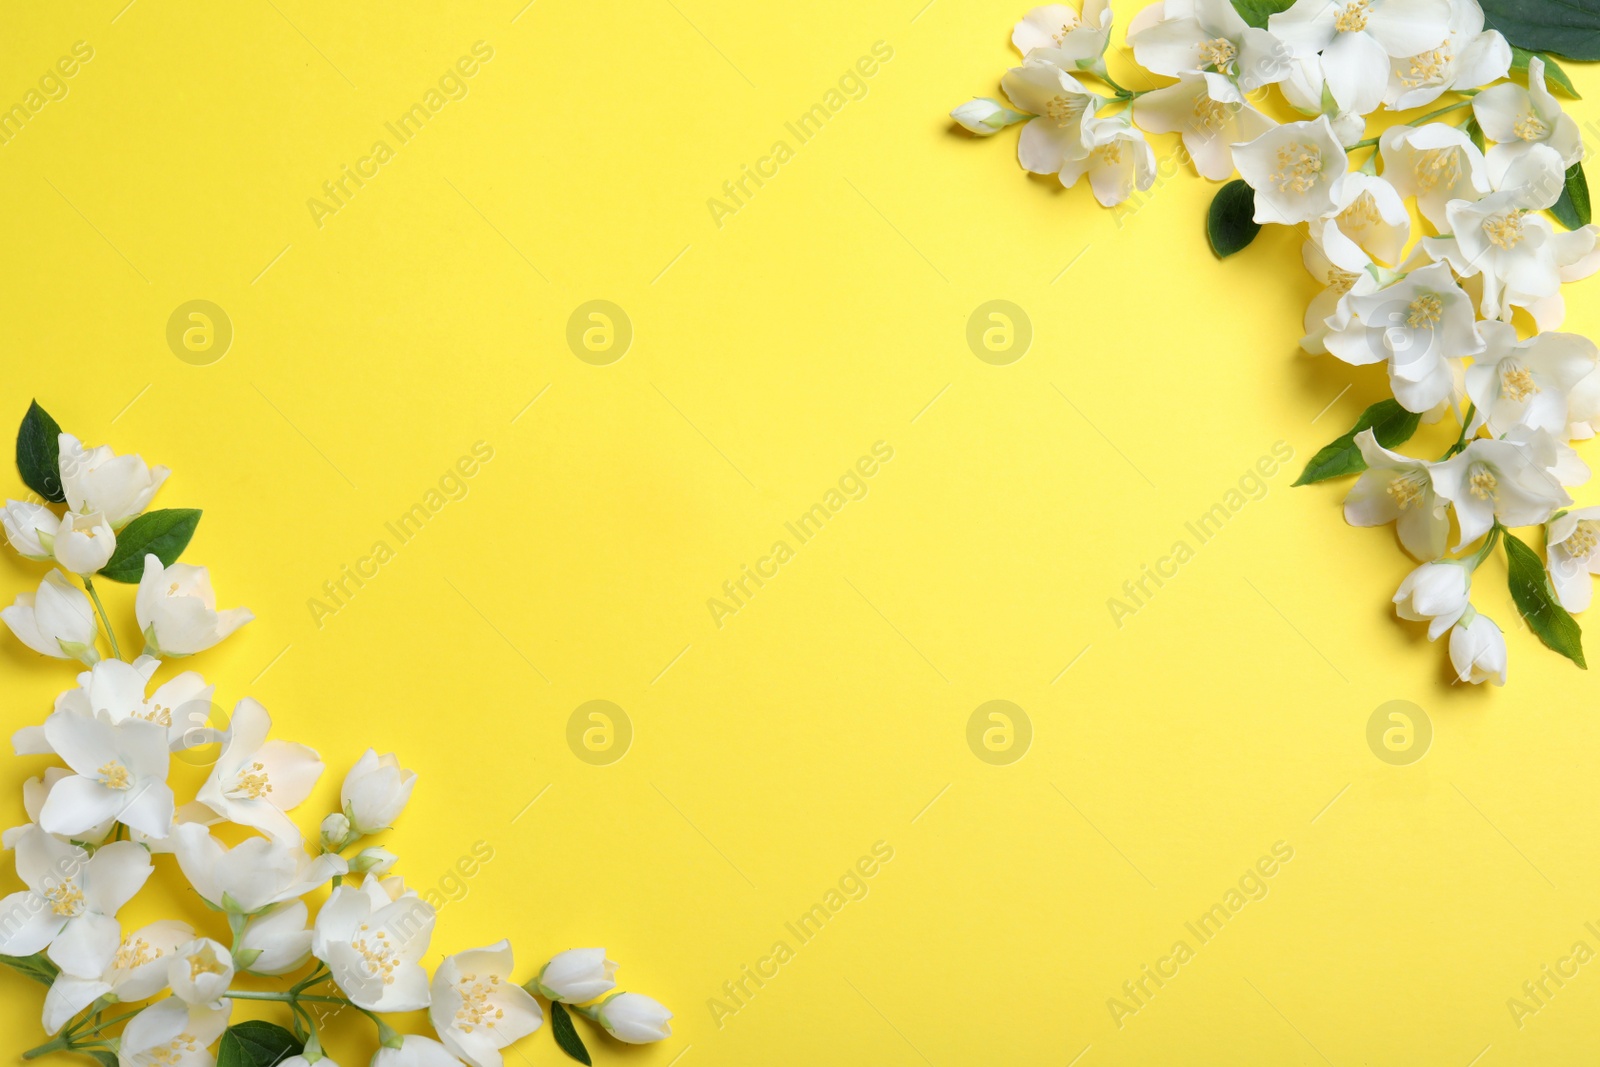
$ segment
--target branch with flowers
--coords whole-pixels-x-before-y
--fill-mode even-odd
[[[1600,60],[1600,7],[1561,0],[1163,0],[1134,14],[1126,35],[1143,89],[1125,88],[1105,63],[1113,25],[1109,0],[1084,0],[1081,12],[1058,3],[1035,8],[1014,26],[1012,42],[1024,58],[1000,82],[1011,105],[980,97],[950,113],[961,127],[982,138],[1021,123],[1017,155],[1023,168],[1073,186],[1085,177],[1101,205],[1116,206],[1155,182],[1156,156],[1144,133],[1177,133],[1199,176],[1224,183],[1208,210],[1207,235],[1219,258],[1240,252],[1270,223],[1304,230],[1303,263],[1322,288],[1306,310],[1301,348],[1357,366],[1383,365],[1392,397],[1370,406],[1350,430],[1315,454],[1295,485],[1358,475],[1343,507],[1347,522],[1360,526],[1394,525],[1404,550],[1420,562],[1392,598],[1399,618],[1427,623],[1430,641],[1449,633],[1450,662],[1460,682],[1505,684],[1507,653],[1501,629],[1471,605],[1472,573],[1499,546],[1505,550],[1511,596],[1528,627],[1550,648],[1586,668],[1576,613],[1588,607],[1600,561],[1600,506],[1576,507],[1568,489],[1587,483],[1590,470],[1570,444],[1600,430],[1600,351],[1588,337],[1559,331],[1566,311],[1562,287],[1600,269],[1579,129],[1550,88],[1578,95],[1554,57]],[[1453,444],[1435,458],[1413,458],[1397,451],[1420,426],[1450,418],[1461,428]],[[1368,137],[1369,119],[1381,111],[1407,114]],[[1511,530],[1540,527],[1546,558]],[[1300,116],[1280,123],[1268,110]]]
[[[616,991],[615,964],[601,947],[564,950],[520,984],[508,940],[446,956],[430,978],[422,963],[433,933],[435,909],[391,872],[397,857],[367,840],[390,829],[410,800],[417,777],[392,756],[366,750],[343,779],[340,810],[325,817],[311,851],[290,813],[308,799],[325,767],[314,749],[271,737],[271,718],[261,704],[245,697],[222,728],[215,723],[212,686],[190,669],[150,687],[165,661],[206,651],[252,620],[246,609],[219,610],[206,568],[178,562],[201,518],[199,510],[147,510],[170,472],[104,446],[86,448],[35,403],[23,419],[17,442],[17,467],[34,498],[7,501],[2,517],[8,543],[24,558],[54,565],[34,592],[23,592],[0,616],[19,641],[43,656],[86,666],[41,724],[21,727],[12,738],[17,754],[61,760],[22,787],[29,822],[0,834],[26,887],[0,900],[0,962],[47,987],[41,1017],[47,1040],[22,1054],[27,1060],[55,1052],[83,1053],[106,1067],[337,1067],[323,1049],[318,1023],[329,1011],[350,1008],[377,1029],[373,1067],[503,1067],[502,1050],[541,1028],[547,1002],[556,1043],[583,1065],[593,1061],[571,1015],[582,1015],[619,1042],[648,1043],[669,1037],[671,1013],[647,995]],[[177,917],[124,933],[116,914],[145,886],[160,856],[169,857],[230,941],[225,944]],[[144,648],[125,659],[96,580],[137,585],[133,606]],[[204,765],[203,749],[217,755],[194,800],[180,805],[168,780],[173,759]],[[231,1018],[240,1000],[281,1004],[289,1025]],[[399,1032],[384,1016],[425,1009],[437,1038]],[[332,885],[313,919],[307,899]],[[231,823],[228,846],[211,828]]]

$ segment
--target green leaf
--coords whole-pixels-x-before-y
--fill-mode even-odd
[[[1561,89],[1572,99],[1581,99],[1580,95],[1564,70],[1550,56],[1540,55],[1545,64],[1545,76],[1547,84],[1553,84]],[[1537,53],[1513,46],[1511,69],[1527,74],[1530,66],[1530,61]]]
[[[197,509],[165,509],[145,513],[128,524],[117,537],[116,550],[99,574],[116,582],[135,584],[142,578],[145,554],[155,554],[165,566],[171,566],[180,556],[189,542],[203,513]]]
[[[1508,531],[1504,531],[1510,592],[1522,616],[1547,647],[1569,658],[1582,669],[1586,669],[1579,625],[1560,604],[1543,565],[1536,553]]]
[[[1486,138],[1475,116],[1470,116],[1460,128],[1478,149],[1482,152],[1487,151]]]
[[[105,1049],[77,1049],[82,1054],[93,1058],[104,1067],[119,1067],[120,1062],[117,1054]]]
[[[217,1067],[270,1067],[289,1057],[301,1054],[304,1045],[289,1031],[272,1023],[257,1021],[246,1021],[229,1026],[222,1036],[217,1059]]]
[[[16,460],[22,479],[27,486],[45,500],[57,503],[65,502],[59,471],[59,424],[34,400],[20,425],[16,448]]]
[[[52,985],[60,970],[42,952],[26,957],[0,955],[0,964],[7,966],[47,987]]]
[[[1238,14],[1251,26],[1266,29],[1270,15],[1281,12],[1292,6],[1293,0],[1232,0],[1233,5]]]
[[[1573,60],[1590,61],[1600,59],[1600,3],[1595,0],[1480,0],[1487,26],[1500,31],[1512,46],[1536,52],[1550,52]]]
[[[1386,399],[1366,409],[1351,429],[1315,454],[1293,485],[1297,486],[1364,471],[1367,465],[1355,443],[1355,438],[1361,431],[1371,428],[1378,444],[1391,449],[1408,440],[1415,432],[1420,422],[1420,414],[1407,411],[1394,399]]]
[[[591,1058],[564,1005],[558,1001],[551,1001],[551,1016],[552,1032],[559,1047],[571,1058],[585,1065],[593,1064]]]
[[[1575,230],[1589,224],[1591,220],[1591,202],[1586,178],[1580,161],[1568,168],[1562,194],[1549,211],[1569,230]]]
[[[1207,226],[1208,239],[1218,258],[1225,258],[1245,248],[1255,239],[1261,228],[1254,220],[1254,192],[1244,180],[1234,179],[1219,190],[1208,211]]]

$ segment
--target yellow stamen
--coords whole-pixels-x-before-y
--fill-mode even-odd
[[[1499,248],[1507,250],[1514,248],[1520,243],[1524,235],[1524,225],[1521,213],[1514,211],[1485,219],[1482,226],[1490,241]]]
[[[1474,469],[1469,478],[1469,489],[1472,494],[1481,500],[1493,500],[1496,496],[1498,483],[1494,473],[1487,468],[1481,466]]]
[[[1426,477],[1420,472],[1411,472],[1397,476],[1391,480],[1386,490],[1399,509],[1403,511],[1421,498],[1426,484]]]
[[[1335,17],[1335,29],[1340,33],[1360,32],[1366,29],[1370,13],[1370,0],[1353,0]]]
[[[1411,57],[1408,71],[1400,76],[1401,83],[1409,88],[1440,82],[1445,80],[1453,64],[1453,55],[1448,41],[1433,50]]]
[[[1508,362],[1501,371],[1502,394],[1508,398],[1518,402],[1525,401],[1533,394],[1541,391],[1529,370]]]
[[[56,916],[73,917],[82,913],[86,906],[84,894],[73,882],[62,882],[49,890],[45,895],[51,903],[51,910]]]
[[[1550,130],[1548,126],[1536,116],[1531,113],[1518,118],[1513,128],[1517,137],[1526,142],[1541,141],[1549,136]]]
[[[242,794],[251,799],[261,799],[272,793],[273,788],[263,764],[258,760],[238,772],[233,792]]]
[[[1316,185],[1322,170],[1322,161],[1320,151],[1316,146],[1302,143],[1296,143],[1279,147],[1277,154],[1277,171],[1270,177],[1280,190],[1304,194]]]
[[[1431,191],[1442,183],[1447,188],[1453,187],[1461,178],[1461,155],[1459,149],[1453,147],[1424,150],[1418,153],[1413,164],[1413,174],[1420,192]]]
[[[1202,43],[1199,49],[1199,56],[1202,66],[1210,65],[1222,73],[1237,57],[1237,50],[1232,42],[1224,38],[1216,38]]]
[[[112,760],[101,767],[98,771],[102,785],[115,790],[127,790],[132,784],[129,772],[125,766],[116,760]]]
[[[1413,329],[1430,328],[1438,323],[1442,316],[1442,299],[1434,294],[1426,293],[1418,296],[1408,305],[1407,325]]]
[[[455,1016],[455,1025],[465,1033],[471,1033],[477,1026],[492,1030],[504,1016],[504,1010],[490,1000],[502,982],[498,976],[490,976],[482,981],[473,974],[461,975],[456,984],[462,1003]]]
[[[1573,532],[1562,544],[1565,550],[1571,557],[1578,558],[1588,557],[1600,544],[1600,521],[1586,519],[1578,522]]]

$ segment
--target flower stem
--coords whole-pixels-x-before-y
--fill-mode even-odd
[[[1461,420],[1461,431],[1455,443],[1440,457],[1440,461],[1448,459],[1464,451],[1468,444],[1468,428],[1474,420],[1476,412],[1475,402],[1469,401],[1469,405]]]
[[[1419,124],[1471,105],[1472,100],[1465,99],[1410,120],[1407,125]],[[1346,147],[1347,151],[1363,148],[1378,147],[1380,140],[1378,136],[1358,141]]]
[[[50,1041],[23,1052],[21,1057],[26,1060],[31,1060],[57,1051],[70,1050],[73,1046],[71,1040],[66,1034],[56,1036]]]
[[[1507,529],[1497,520],[1494,524],[1482,547],[1472,558],[1471,569],[1474,570],[1483,562],[1498,543],[1503,532]]]
[[[89,576],[83,574],[82,581],[100,616],[114,657],[118,659],[122,658],[116,636],[110,620],[101,600]]]

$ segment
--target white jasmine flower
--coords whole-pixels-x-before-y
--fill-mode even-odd
[[[1594,437],[1600,429],[1600,367],[1577,384],[1569,394],[1569,425],[1564,436],[1574,440],[1586,440]]]
[[[0,848],[13,849],[24,833],[36,828],[40,813],[53,787],[63,779],[72,777],[72,773],[68,768],[50,767],[45,770],[42,776],[28,779],[23,786],[23,803],[29,822],[0,833]],[[116,824],[114,819],[109,819],[85,831],[74,835],[73,840],[79,844],[98,846],[108,837]],[[23,729],[37,732],[38,738],[43,739],[43,727],[30,727]],[[51,754],[46,743],[44,753],[27,753],[19,747],[18,754]]]
[[[1419,560],[1435,560],[1444,554],[1449,528],[1445,507],[1436,496],[1427,463],[1391,451],[1378,444],[1372,430],[1367,429],[1356,435],[1355,441],[1367,466],[1345,500],[1344,516],[1351,525],[1367,527],[1396,522],[1398,536],[1406,551]]]
[[[541,970],[536,980],[537,990],[549,999],[571,1003],[584,1003],[611,991],[616,985],[614,978],[618,964],[608,959],[604,948],[577,948],[558,953]]]
[[[1113,119],[1085,121],[1085,133],[1092,146],[1085,156],[1066,160],[1058,174],[1063,187],[1071,187],[1086,173],[1096,198],[1103,206],[1110,207],[1124,202],[1135,189],[1147,189],[1154,183],[1155,161],[1153,150],[1143,135],[1124,115]]]
[[[1227,180],[1234,172],[1232,145],[1252,140],[1273,127],[1274,122],[1246,102],[1238,87],[1225,75],[1187,71],[1179,74],[1177,84],[1152,91],[1138,98],[1133,105],[1133,119],[1140,127],[1154,133],[1180,132],[1185,149],[1201,175],[1215,181]]]
[[[1546,242],[1556,266],[1561,284],[1571,283],[1588,277],[1600,269],[1600,227],[1591,224],[1572,231],[1551,230]],[[1526,296],[1509,290],[1505,300],[1510,307],[1524,307],[1533,318],[1538,331],[1553,331],[1559,329],[1565,318],[1565,299],[1560,291],[1545,297]]]
[[[46,506],[24,501],[7,500],[0,517],[8,541],[18,554],[35,561],[50,560],[54,554],[47,545],[56,535],[61,520]]]
[[[1445,263],[1440,263],[1412,271],[1400,280],[1377,291],[1349,298],[1349,306],[1355,317],[1343,330],[1330,331],[1324,341],[1329,352],[1349,364],[1364,365],[1386,360],[1394,396],[1408,411],[1427,412],[1449,396],[1455,382],[1451,361],[1483,351],[1484,344],[1477,332],[1471,301]]]
[[[1417,127],[1402,125],[1389,128],[1379,138],[1384,175],[1402,198],[1416,198],[1420,214],[1441,231],[1448,231],[1447,205],[1453,200],[1476,201],[1491,190],[1484,155],[1459,127],[1436,122]]]
[[[151,652],[164,656],[185,656],[210,648],[253,619],[253,614],[243,607],[218,612],[207,568],[180,563],[165,568],[154,554],[147,554],[144,561],[144,571],[137,591],[135,610],[140,629]]]
[[[1512,59],[1511,47],[1497,30],[1486,30],[1484,13],[1477,0],[1452,0],[1448,37],[1437,47],[1408,57],[1393,59],[1385,102],[1392,110],[1406,110],[1430,104],[1446,91],[1456,88],[1470,89],[1489,84],[1507,76]]]
[[[1459,681],[1475,684],[1491,681],[1498,686],[1504,686],[1506,680],[1507,652],[1502,632],[1489,618],[1470,610],[1466,617],[1454,627],[1450,635],[1449,654]]]
[[[1405,620],[1429,622],[1428,636],[1430,641],[1436,640],[1459,620],[1470,606],[1471,573],[1466,563],[1453,560],[1425,562],[1407,575],[1393,598],[1397,615]]]
[[[1342,234],[1376,260],[1391,266],[1397,264],[1410,235],[1410,214],[1400,195],[1387,179],[1357,171],[1346,175],[1334,199],[1333,220]]]
[[[152,1004],[130,1020],[120,1036],[118,1051],[119,1067],[214,1067],[216,1056],[209,1050],[228,1026],[232,1001],[224,1001],[221,1009],[186,1004],[178,998],[170,997]]]
[[[230,734],[210,774],[197,795],[198,800],[229,821],[299,843],[302,834],[285,813],[305,801],[324,770],[317,752],[303,745],[277,740],[267,741],[272,721],[264,706],[247,697],[236,704],[230,727]]]
[[[508,940],[493,945],[448,956],[439,966],[432,981],[429,1017],[444,1047],[472,1067],[502,1067],[501,1050],[541,1027],[544,1015],[538,1001],[512,979],[513,955]]]
[[[234,966],[229,950],[217,941],[207,938],[198,938],[179,947],[169,963],[167,975],[168,983],[177,998],[190,1005],[222,1009],[224,996],[233,978]]]
[[[596,1018],[613,1037],[626,1043],[641,1044],[661,1040],[672,1035],[668,1022],[674,1015],[658,1002],[642,994],[625,992],[613,995],[600,1005]]]
[[[1083,158],[1090,146],[1084,128],[1086,117],[1092,118],[1105,99],[1088,91],[1075,78],[1052,63],[1041,60],[1028,60],[1021,67],[1013,68],[1002,78],[1002,88],[1015,107],[1035,116],[1021,130],[1018,142],[1018,161],[1029,173],[1058,174],[1068,159]]]
[[[409,890],[393,900],[377,878],[367,877],[359,888],[341,884],[318,913],[313,930],[313,954],[327,964],[337,985],[354,1004],[368,1010],[388,1013],[418,1010],[428,1006],[431,999],[426,972],[418,962],[427,949],[435,919],[434,909]]]
[[[1063,4],[1052,4],[1034,8],[1013,28],[1012,43],[1025,58],[1040,58],[1066,69],[1104,70],[1103,54],[1108,44],[1112,25],[1112,15],[1109,0],[1082,0],[1082,15]]]
[[[1267,30],[1249,26],[1234,8],[1231,0],[1195,0],[1189,16],[1165,19],[1129,33],[1128,40],[1139,64],[1154,73],[1177,78],[1190,73],[1210,71],[1235,80],[1245,93],[1287,77],[1289,50]]]
[[[1560,603],[1567,611],[1575,613],[1583,611],[1590,605],[1593,593],[1591,575],[1600,573],[1600,507],[1589,507],[1570,511],[1549,522],[1547,533],[1547,571]]]
[[[201,824],[187,823],[173,828],[174,852],[180,869],[201,898],[220,910],[238,914],[251,915],[310,892],[327,883],[333,876],[348,871],[344,858],[332,855],[312,857],[299,844],[277,838],[251,837],[228,849]]]
[[[191,671],[178,674],[146,697],[144,689],[161,664],[159,660],[143,655],[131,663],[119,660],[101,660],[77,677],[78,687],[64,692],[56,698],[54,711],[97,715],[115,724],[131,718],[155,723],[167,729],[169,750],[176,752],[215,741],[220,733],[209,726],[213,690],[199,674]],[[23,727],[13,739],[19,753],[48,754],[52,751],[44,738],[42,727]]]
[[[1487,153],[1490,175],[1497,180],[1514,162],[1537,146],[1547,146],[1555,152],[1563,170],[1582,159],[1584,151],[1580,132],[1575,120],[1566,114],[1546,86],[1544,60],[1536,55],[1530,60],[1527,89],[1511,81],[1487,88],[1472,99],[1472,111],[1487,138],[1497,143]]]
[[[1494,437],[1501,437],[1520,425],[1562,434],[1569,423],[1568,392],[1596,368],[1600,352],[1589,338],[1569,333],[1543,333],[1518,343],[1516,330],[1508,323],[1487,320],[1478,327],[1488,346],[1466,371],[1465,387],[1477,410],[1471,432],[1486,424]]]
[[[56,562],[68,572],[80,575],[92,575],[104,567],[115,551],[116,536],[103,513],[78,514],[68,511],[62,519],[53,545]]]
[[[43,580],[36,593],[20,593],[13,605],[0,610],[0,618],[20,641],[34,651],[46,656],[63,659],[76,658],[88,665],[99,659],[95,646],[98,635],[98,626],[92,605],[83,591],[73,586],[59,570],[53,570]]]
[[[1328,90],[1341,110],[1365,115],[1380,106],[1388,81],[1392,58],[1408,57],[1441,47],[1449,31],[1450,7],[1447,0],[1297,0],[1289,9],[1269,16],[1268,29],[1298,57],[1319,53]]]
[[[1574,486],[1584,484],[1590,478],[1590,469],[1575,450],[1559,437],[1546,430],[1519,426],[1507,432],[1502,440],[1525,447],[1533,464],[1553,477],[1560,486]]]
[[[270,907],[250,917],[240,933],[238,950],[234,955],[235,966],[248,973],[259,975],[281,975],[297,969],[310,957],[312,939],[307,905],[301,900],[290,900]]]
[[[370,1067],[462,1067],[461,1062],[442,1045],[434,1040],[416,1035],[407,1034],[399,1036],[400,1044],[396,1046],[381,1045],[373,1057]]]
[[[1032,116],[1011,109],[990,98],[974,98],[973,100],[952,110],[950,115],[961,127],[978,136],[991,136],[1007,126],[1027,120]]]
[[[101,847],[93,853],[56,838],[34,827],[15,840],[15,856],[18,875],[27,887],[0,900],[0,954],[25,957],[49,948],[49,957],[62,970],[76,977],[93,978],[102,975],[111,965],[122,936],[115,915],[144,884],[152,872],[150,857],[141,847],[130,842],[117,842]]]
[[[62,488],[70,511],[80,513],[100,512],[104,514],[114,529],[120,529],[146,509],[157,491],[171,473],[164,465],[151,468],[137,455],[117,456],[107,444],[87,450],[72,434],[62,433],[59,437],[59,466]]]
[[[109,966],[101,975],[91,978],[80,978],[63,971],[56,978],[45,998],[42,1022],[47,1033],[55,1034],[77,1014],[102,997],[125,1004],[153,997],[167,987],[167,964],[179,946],[193,939],[195,933],[185,922],[162,920],[148,925],[127,936],[117,948]]]
[[[1557,508],[1570,505],[1572,500],[1530,445],[1510,441],[1477,439],[1458,455],[1431,467],[1435,491],[1454,506],[1460,537],[1456,551],[1487,533],[1496,519],[1512,528],[1545,523]]]
[[[1348,157],[1326,117],[1312,121],[1296,122],[1275,127],[1248,142],[1234,145],[1234,162],[1243,178],[1255,192],[1255,222],[1293,224],[1311,221],[1335,211],[1336,196],[1347,171]]]
[[[40,813],[40,825],[46,832],[72,837],[112,818],[153,837],[166,838],[173,821],[175,799],[167,781],[169,758],[166,729],[154,723],[131,718],[115,724],[96,715],[60,710],[47,717],[43,730],[50,746],[76,774],[53,785]]]
[[[343,811],[354,831],[361,835],[374,834],[392,827],[408,802],[416,782],[416,774],[403,768],[394,754],[379,755],[369,747],[348,773],[341,788],[341,803]]]
[[[1380,285],[1375,264],[1369,255],[1341,232],[1332,218],[1310,224],[1311,236],[1302,247],[1302,260],[1308,272],[1325,287],[1309,304],[1304,317],[1305,334],[1300,342],[1303,349],[1312,354],[1327,354],[1325,339],[1330,330],[1342,330],[1348,327],[1353,316],[1348,299],[1351,295],[1363,295],[1376,291]]]

